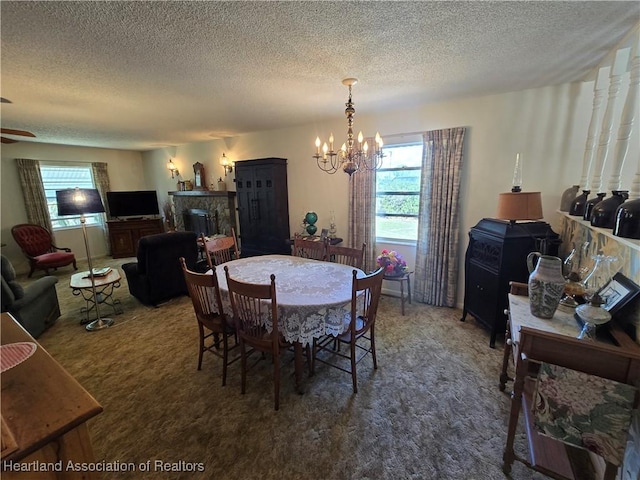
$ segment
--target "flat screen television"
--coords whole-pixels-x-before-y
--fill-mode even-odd
[[[107,200],[111,217],[129,217],[134,216],[159,215],[159,206],[156,191],[111,191],[107,193]]]

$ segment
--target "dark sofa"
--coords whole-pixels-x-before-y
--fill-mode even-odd
[[[140,238],[138,245],[137,262],[122,264],[126,276],[130,293],[144,304],[154,306],[162,302],[181,295],[187,295],[188,292],[179,260],[180,257],[184,257],[188,268],[192,270],[195,269],[198,253],[197,236],[196,232],[171,232],[151,235]]]
[[[41,334],[55,322],[60,315],[60,309],[55,285],[59,280],[53,276],[45,276],[33,282],[26,287],[22,287],[16,280],[15,268],[5,256],[1,256],[1,311],[10,313],[34,338],[38,338]]]

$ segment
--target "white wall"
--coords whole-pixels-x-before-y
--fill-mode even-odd
[[[65,146],[24,142],[2,146],[0,168],[0,197],[1,201],[0,236],[2,243],[7,245],[2,250],[2,254],[8,257],[18,272],[29,272],[28,262],[11,236],[11,227],[17,224],[28,223],[15,158],[25,158],[39,160],[79,162],[106,162],[112,190],[127,190],[154,189],[154,183],[147,183],[144,177],[143,164],[140,152]],[[61,230],[54,232],[56,246],[71,248],[77,259],[86,259],[86,250],[80,227]],[[106,246],[101,228],[87,227],[92,257],[99,258],[107,255]]]
[[[579,183],[587,130],[592,110],[593,82],[585,82],[454,101],[368,115],[357,112],[354,128],[372,136],[377,129],[383,136],[461,126],[466,127],[464,163],[461,188],[459,306],[463,299],[463,260],[470,228],[483,218],[494,216],[499,192],[510,191],[516,153],[520,152],[524,160],[524,190],[542,192],[545,220],[556,226],[558,221],[556,213],[562,192],[572,184]],[[193,163],[204,163],[207,186],[225,174],[218,162],[223,152],[235,161],[266,157],[288,158],[290,225],[293,232],[298,230],[304,213],[312,209],[319,215],[318,228],[328,228],[330,211],[335,210],[338,236],[347,239],[348,199],[348,176],[341,172],[331,175],[320,172],[312,157],[316,135],[326,139],[331,131],[340,145],[346,135],[346,122],[341,107],[342,99],[336,99],[336,120],[322,124],[313,124],[167,148],[141,153],[49,146],[30,149],[27,143],[16,144],[2,150],[2,241],[8,243],[7,231],[24,215],[12,213],[5,205],[5,199],[17,198],[15,172],[5,181],[5,162],[15,157],[79,160],[109,161],[113,189],[153,188],[157,190],[161,204],[176,187],[176,179],[171,179],[166,163],[171,157],[180,170],[182,179],[193,179]],[[640,140],[635,126],[622,176],[626,189],[638,168]],[[618,124],[629,80],[627,74],[623,78],[615,119]],[[605,185],[609,179],[617,131],[615,127],[603,180]],[[415,248],[399,244],[396,248],[406,257],[410,265],[414,264]],[[235,190],[232,173],[227,179],[228,190]],[[11,213],[11,220],[4,219],[6,210]],[[5,195],[5,188],[10,189],[14,195]]]
[[[466,127],[464,163],[461,190],[459,304],[463,302],[463,260],[468,238],[467,233],[480,219],[494,216],[499,192],[510,191],[516,153],[520,152],[524,160],[524,190],[542,192],[545,220],[556,226],[558,221],[556,212],[563,190],[580,180],[587,131],[592,109],[593,82],[586,82],[461,100],[370,115],[356,114],[355,131],[363,130],[366,135],[373,135],[377,129],[382,136],[461,126]],[[346,135],[346,121],[340,110],[340,101],[336,98],[336,120],[325,124],[316,124],[244,135],[232,138],[176,147],[174,162],[178,164],[184,178],[193,178],[192,164],[198,161],[206,165],[207,183],[224,174],[218,160],[224,151],[233,161],[273,156],[288,158],[290,225],[293,232],[298,231],[304,211],[313,210],[319,215],[318,228],[328,227],[330,211],[335,210],[338,236],[347,238],[348,200],[348,176],[341,172],[331,175],[320,172],[312,157],[316,135],[326,139],[332,131],[339,146]],[[166,167],[168,157],[166,149],[144,153],[145,169],[163,168],[157,183],[160,190],[175,189]],[[622,177],[627,189],[638,167],[639,151],[638,128],[634,128]],[[392,246],[406,257],[411,267],[414,263],[415,247],[385,244],[377,249]],[[617,126],[612,137],[609,155],[603,178],[605,186],[609,178],[617,130]],[[616,124],[620,116],[629,79],[624,77],[615,116]],[[228,188],[232,191],[236,187],[228,180]]]

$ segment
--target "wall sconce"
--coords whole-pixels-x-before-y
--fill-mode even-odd
[[[175,164],[171,161],[173,160],[171,158],[167,164],[167,168],[171,171],[171,178],[173,179],[175,174],[175,176],[180,176],[179,171]]]
[[[230,160],[226,155],[227,154],[223,153],[221,158],[220,159],[220,163],[223,167],[225,172],[225,176],[233,171],[233,167],[235,163],[235,162]]]

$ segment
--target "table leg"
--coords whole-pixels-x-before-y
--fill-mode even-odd
[[[412,302],[411,293],[410,276],[410,272],[407,276],[407,280],[408,296],[408,303],[411,304]]]
[[[402,278],[399,282],[400,283],[401,297],[401,313],[403,317],[405,315],[404,300],[405,302],[404,289],[404,282]]]
[[[510,333],[510,329],[509,322],[507,322],[503,354],[502,370],[500,375],[499,388],[500,391],[505,391],[507,381],[513,380],[507,375],[508,368],[509,358],[512,354],[512,343]]]
[[[294,342],[294,357],[295,377],[295,381],[296,389],[299,394],[303,394],[304,390],[302,386],[303,368],[303,345],[299,342]]]

